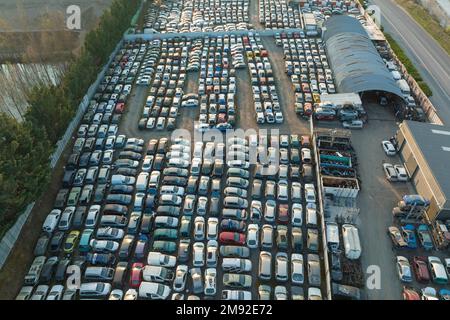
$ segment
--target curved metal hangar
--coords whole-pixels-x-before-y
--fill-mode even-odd
[[[400,90],[377,50],[370,39],[361,23],[355,18],[343,15],[335,15],[328,19],[325,24],[326,31],[324,33],[323,38],[331,67],[334,73],[338,93],[348,93],[353,92],[362,93],[372,91],[383,91],[397,96],[401,98],[402,94]]]

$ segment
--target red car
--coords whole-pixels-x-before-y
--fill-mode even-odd
[[[245,239],[245,235],[235,232],[221,232],[219,236],[219,240],[221,244],[238,245],[244,245],[246,241]]]
[[[131,270],[129,283],[130,287],[134,288],[138,288],[140,285],[142,281],[142,271],[144,267],[144,264],[142,263],[133,263]]]
[[[125,108],[125,104],[123,103],[117,103],[115,108],[115,112],[117,113],[121,113],[120,114],[124,112]]]
[[[427,283],[430,281],[430,274],[427,265],[427,261],[426,257],[420,256],[417,256],[413,257],[413,262],[412,267],[416,276],[416,278],[418,282]]]
[[[289,214],[288,212],[289,208],[288,204],[281,204],[279,205],[277,221],[280,224],[288,224],[289,222]]]

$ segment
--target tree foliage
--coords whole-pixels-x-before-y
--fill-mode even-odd
[[[49,159],[56,143],[64,133],[67,127],[77,110],[78,106],[89,87],[95,80],[100,69],[108,60],[109,56],[124,32],[128,29],[130,21],[138,8],[141,0],[114,0],[109,10],[104,12],[96,29],[90,31],[86,37],[84,46],[79,57],[73,59],[59,86],[49,85],[41,85],[30,90],[28,101],[30,106],[25,116],[25,121],[20,123],[8,115],[0,113],[0,231],[11,224],[28,203],[39,197],[47,185],[50,177]]]

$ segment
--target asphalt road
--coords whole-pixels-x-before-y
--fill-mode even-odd
[[[448,125],[450,124],[450,108],[449,104],[450,98],[450,57],[440,45],[404,10],[392,0],[371,0],[371,3],[380,6],[382,14],[382,19],[381,23],[386,32],[390,33],[405,51],[408,56],[416,66],[424,79],[433,91],[433,95],[430,99],[435,106],[443,122]]]

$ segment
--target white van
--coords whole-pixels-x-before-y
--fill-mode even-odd
[[[159,266],[154,266],[146,265],[143,270],[142,276],[143,276],[144,281],[157,282],[159,283],[170,282],[172,281],[174,277],[174,272],[169,269],[165,267]]]
[[[326,233],[327,243],[328,247],[331,252],[336,252],[339,248],[340,241],[339,238],[339,229],[337,224],[333,222],[328,222],[326,225]]]
[[[252,263],[249,259],[231,258],[223,258],[222,267],[223,271],[231,272],[235,273],[246,272],[250,272],[252,268]]]
[[[409,86],[406,80],[402,79],[397,81],[397,84],[400,89],[402,93],[405,98],[409,96],[411,93],[410,87]]]
[[[359,258],[361,254],[361,247],[359,235],[358,230],[355,226],[349,224],[345,224],[342,226],[342,230],[345,252],[345,256],[349,259],[354,260],[359,259]]]
[[[318,222],[317,221],[317,213],[315,203],[307,203],[306,210],[306,222],[307,226],[317,227]]]
[[[106,298],[109,294],[111,291],[111,285],[110,283],[98,282],[92,282],[90,283],[82,283],[80,287],[80,292],[79,294],[81,299],[86,298]]]
[[[148,183],[149,179],[149,173],[147,172],[141,172],[138,176],[136,183],[136,190],[139,192],[143,192],[147,190]]]

